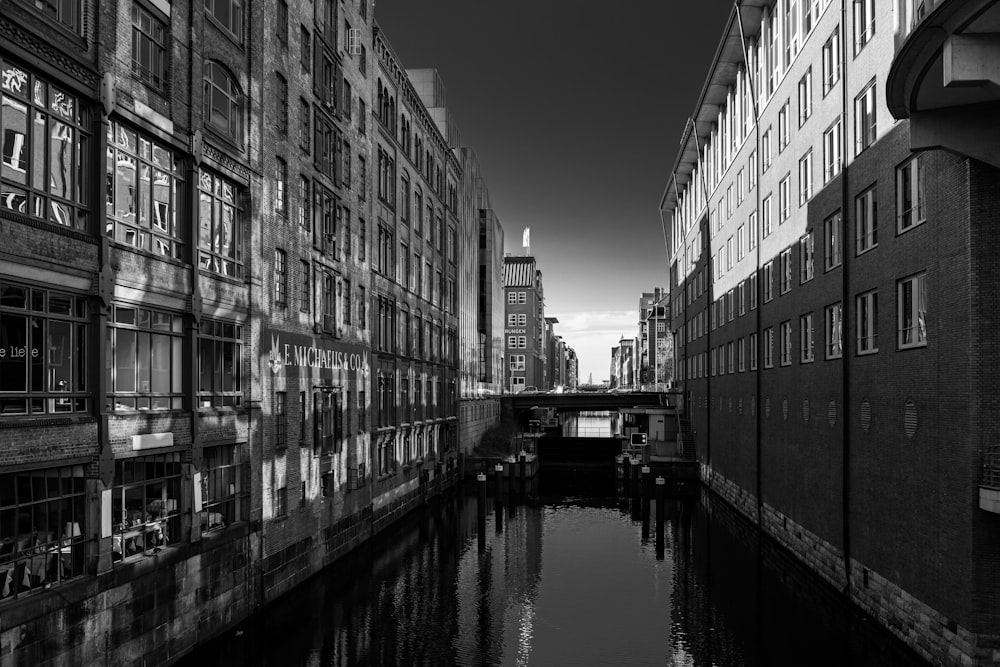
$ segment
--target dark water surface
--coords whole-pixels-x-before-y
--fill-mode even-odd
[[[555,481],[545,472],[540,492],[498,506],[490,498],[485,518],[478,519],[475,496],[445,498],[403,522],[270,607],[264,614],[192,656],[186,664],[237,665],[535,665],[539,666],[724,665],[925,665],[902,645],[854,612],[843,600],[706,491],[695,488],[685,497],[668,498],[660,534],[654,502],[645,514],[639,502],[616,498],[606,480]]]

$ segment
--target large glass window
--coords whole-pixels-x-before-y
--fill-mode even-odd
[[[250,469],[245,444],[231,444],[204,448],[204,463],[205,471],[202,477],[202,504],[201,527],[203,532],[247,520],[250,501]]]
[[[116,304],[112,306],[106,336],[108,362],[107,371],[108,407],[111,411],[132,410],[164,410],[181,408],[183,392],[183,328],[181,315],[162,311]]]
[[[241,205],[238,186],[227,179],[203,169],[199,172],[199,264],[200,268],[222,275],[238,279],[243,277],[243,223],[240,209]]]
[[[824,316],[825,326],[825,354],[828,359],[841,357],[843,349],[842,344],[842,333],[841,329],[842,317],[842,305],[839,303],[826,307]]]
[[[230,322],[202,319],[199,340],[199,407],[240,406],[242,403],[242,344],[243,334],[242,325]]]
[[[178,198],[180,187],[180,169],[172,150],[112,120],[108,127],[106,169],[106,190],[107,234],[119,242],[160,255],[175,258],[182,258],[182,244],[177,215]]]
[[[166,83],[166,30],[164,24],[149,11],[137,2],[132,3],[132,71],[135,76],[158,90],[162,90]]]
[[[154,554],[164,547],[181,540],[181,498],[182,452],[167,453],[116,460],[112,496],[112,514],[113,530],[112,557],[115,562]]]
[[[230,33],[235,38],[237,42],[242,42],[243,36],[242,20],[243,18],[243,0],[205,0],[205,7],[206,11],[213,19]]]
[[[841,217],[839,212],[824,220],[824,260],[825,270],[829,270],[840,265],[842,256],[841,237]]]
[[[874,143],[876,135],[876,110],[875,83],[873,80],[855,99],[855,156]]]
[[[0,475],[0,598],[15,598],[36,590],[47,588],[50,583],[84,574],[84,535],[89,534],[86,528],[84,465],[75,465],[24,471]]]
[[[241,144],[243,140],[243,99],[238,83],[221,64],[209,60],[204,66],[204,123]]]
[[[83,129],[88,126],[88,120],[77,99],[30,72],[8,62],[0,62],[0,135],[2,139],[2,154],[0,164],[0,207],[57,224],[83,230],[88,228],[89,212],[86,207],[88,202],[89,160],[89,136]]]
[[[87,367],[88,357],[87,339],[88,319],[86,298],[78,296],[0,281],[0,416],[15,415],[87,412],[90,407]]]

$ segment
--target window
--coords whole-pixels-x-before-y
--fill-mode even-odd
[[[728,321],[731,322],[734,320],[735,310],[735,305],[734,290],[730,289],[725,296],[728,304]]]
[[[807,234],[800,239],[800,282],[805,283],[812,279],[814,275],[814,241],[813,232],[810,230]]]
[[[351,324],[352,318],[351,283],[347,280],[343,280],[343,295],[344,293],[343,302],[343,322],[346,324]]]
[[[748,221],[748,246],[751,251],[757,246],[758,229],[757,220],[757,212],[754,211],[750,213]]]
[[[774,263],[773,260],[766,263],[764,266],[763,288],[764,292],[764,302],[767,303],[773,299],[773,267]]]
[[[750,370],[753,371],[757,370],[758,363],[757,336],[756,332],[749,335]]]
[[[245,444],[232,444],[204,448],[204,472],[201,478],[202,503],[201,526],[203,532],[223,527],[248,520],[250,503],[250,468]]]
[[[854,52],[856,56],[874,36],[875,29],[874,0],[854,0],[853,4],[854,8]]]
[[[164,25],[149,11],[137,2],[132,3],[132,73],[140,80],[158,90],[163,90],[166,83],[166,57],[165,53],[166,31]]]
[[[175,207],[180,191],[180,166],[171,150],[113,121],[109,125],[106,171],[107,184],[106,203],[108,218],[108,232],[118,242],[163,256],[180,259],[183,254]]]
[[[275,166],[274,181],[275,186],[274,193],[275,211],[277,215],[287,221],[288,213],[287,188],[288,188],[288,169],[287,162],[281,158],[276,158]]]
[[[748,160],[748,166],[747,168],[749,176],[748,183],[748,190],[751,190],[755,188],[757,184],[757,171],[758,167],[757,162],[757,152],[755,150],[750,153]]]
[[[822,50],[822,93],[825,98],[828,93],[840,79],[840,52],[839,27],[837,27],[823,45]]]
[[[89,153],[89,136],[82,130],[90,125],[85,110],[80,108],[76,98],[51,85],[45,80],[7,62],[0,64],[0,124],[2,128],[2,155],[0,159],[0,207],[57,224],[83,230],[88,230],[89,211],[81,205],[88,200],[91,173],[81,162]]]
[[[772,159],[771,142],[771,127],[769,126],[762,135],[761,139],[762,161],[762,171],[766,171],[770,167]]]
[[[271,516],[274,518],[282,518],[286,516],[287,512],[287,455],[285,451],[281,451],[276,454],[272,463],[271,477],[272,483],[271,489],[272,495],[272,511]]]
[[[787,249],[781,252],[780,257],[781,269],[779,289],[782,295],[790,291],[792,282],[791,253],[791,249]]]
[[[181,525],[182,451],[116,460],[112,492],[112,520],[113,524],[112,561],[117,562],[155,553],[173,542],[181,539]]]
[[[274,444],[276,448],[283,448],[287,446],[287,396],[286,392],[274,392],[274,417],[275,435]]]
[[[298,202],[298,222],[300,227],[306,231],[310,230],[312,221],[312,200],[310,184],[309,180],[305,176],[299,175]]]
[[[207,125],[227,137],[241,144],[243,139],[243,120],[242,95],[235,79],[227,72],[223,66],[213,61],[207,61],[204,66],[204,120]]]
[[[742,260],[746,253],[746,230],[745,225],[739,225],[737,233],[737,252],[738,260]]]
[[[359,287],[357,310],[358,314],[358,324],[359,328],[364,329],[366,328],[366,293],[364,285]]]
[[[874,143],[876,136],[876,112],[875,83],[873,79],[866,87],[854,100],[854,110],[855,155],[860,153]]]
[[[205,8],[208,15],[210,16],[222,27],[227,30],[236,41],[242,43],[243,35],[242,21],[243,7],[243,0],[205,0]]]
[[[857,354],[860,355],[878,352],[878,294],[875,290],[858,295],[856,300],[857,318]]]
[[[778,148],[779,154],[788,145],[789,141],[789,100],[786,100],[779,111],[778,118]]]
[[[367,75],[367,54],[365,45],[361,44],[360,49],[358,64],[359,70],[363,77]]]
[[[288,6],[286,0],[277,0],[276,17],[276,25],[275,23],[276,36],[280,43],[287,45],[288,37]]]
[[[732,375],[735,371],[735,361],[734,342],[728,342],[726,348],[728,356],[728,372]]]
[[[746,340],[743,336],[738,339],[738,372],[745,372],[746,346]]]
[[[766,238],[771,234],[772,228],[771,219],[772,199],[772,195],[770,193],[763,199],[761,208],[762,228],[763,237]]]
[[[779,183],[778,206],[779,224],[783,223],[790,217],[790,175],[786,175]]]
[[[825,185],[841,171],[841,121],[839,119],[825,131],[823,137],[823,181]]]
[[[745,174],[744,169],[741,168],[737,175],[737,190],[736,188],[737,205],[742,203],[746,194],[745,189]]]
[[[843,352],[841,327],[842,321],[842,305],[839,303],[826,307],[824,316],[825,326],[825,355],[827,359],[840,358]]]
[[[800,363],[808,363],[814,361],[814,345],[812,313],[800,316]]]
[[[730,184],[727,189],[726,196],[726,218],[727,220],[732,216],[734,208],[734,199],[733,186],[734,185]]]
[[[510,371],[525,371],[525,355],[510,355]]]
[[[877,210],[876,187],[872,186],[856,197],[856,217],[857,254],[861,254],[877,246],[878,242],[877,233]]]
[[[518,349],[525,349],[527,348],[526,339],[527,341],[526,336],[518,336],[517,345]]]
[[[243,326],[236,323],[213,320],[205,318],[201,320],[199,340],[199,388],[198,407],[226,407],[242,405],[243,335]]]
[[[841,264],[841,216],[839,211],[824,221],[824,248],[825,270],[829,271]]]
[[[309,103],[304,99],[300,99],[300,113],[299,136],[299,143],[300,147],[305,154],[309,156],[311,149],[311,137],[312,133],[311,120],[311,109]]]
[[[311,280],[311,268],[309,262],[304,260],[300,262],[300,311],[306,313],[310,312],[312,299]]]
[[[764,329],[764,345],[763,350],[764,368],[773,368],[774,327],[769,327]]]
[[[277,123],[277,128],[280,133],[284,135],[288,134],[289,118],[288,85],[286,79],[280,74],[276,73],[275,78],[276,83],[275,100],[275,112]]]
[[[361,262],[366,261],[366,249],[367,245],[366,236],[366,224],[365,220],[359,218],[359,228],[358,251],[358,258]]]
[[[109,362],[106,370],[109,410],[158,410],[181,409],[184,391],[183,379],[183,321],[181,315],[163,311],[114,304],[111,310],[106,336]]]
[[[4,565],[6,580],[0,586],[4,599],[18,598],[35,591],[48,589],[52,583],[84,574],[85,535],[92,535],[94,531],[88,530],[86,486],[83,464],[21,471],[0,476],[0,532],[5,536]]]
[[[780,365],[786,366],[791,364],[792,354],[792,339],[791,322],[787,321],[780,324]]]
[[[323,271],[322,274],[321,324],[321,328],[324,333],[336,334],[336,288],[335,275],[328,271]]]
[[[926,313],[927,309],[926,274],[924,273],[899,281],[897,286],[898,300],[897,306],[898,312],[898,343],[900,349],[922,346],[927,344]]]
[[[756,309],[757,305],[757,273],[755,272],[750,275],[748,283],[750,310]]]
[[[33,414],[84,413],[90,410],[89,392],[93,384],[88,377],[88,317],[87,298],[59,292],[0,282],[0,412],[2,416]]]
[[[810,66],[798,83],[798,125],[800,127],[808,120],[812,113],[812,70]]]
[[[364,156],[359,155],[358,159],[359,167],[359,187],[358,196],[360,200],[365,200],[367,193],[367,175],[366,160]]]
[[[812,150],[810,149],[799,161],[799,174],[800,196],[799,200],[800,206],[805,204],[813,196],[812,179]]]
[[[924,162],[919,154],[896,169],[896,196],[897,222],[898,232],[902,233],[925,221],[924,170]]]
[[[731,235],[727,240],[726,249],[727,265],[727,270],[732,270],[734,266],[735,255],[734,248],[734,239]]]
[[[283,307],[287,304],[287,275],[286,252],[280,249],[275,249],[274,256],[274,271],[273,275],[274,283],[274,306]]]
[[[367,118],[366,103],[364,99],[359,96],[358,102],[359,104],[359,110],[358,123],[360,134],[364,135],[366,134]]]
[[[304,25],[300,25],[300,62],[303,73],[309,73],[311,68],[312,52],[311,36],[309,31]]]
[[[332,388],[321,391],[313,392],[314,424],[313,455],[326,455],[339,452],[340,439],[343,435],[342,400],[340,389]],[[385,375],[379,373],[378,378],[380,392],[381,414],[383,420],[387,415],[388,403],[387,396],[391,399],[394,386],[394,378],[393,374]]]
[[[243,233],[243,222],[240,210],[241,203],[236,184],[202,168],[199,173],[199,268],[236,279],[243,278],[243,257],[242,253]]]

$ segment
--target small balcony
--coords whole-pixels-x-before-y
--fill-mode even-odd
[[[1000,445],[995,445],[988,448],[985,455],[979,487],[979,505],[981,509],[991,512],[1000,514]]]

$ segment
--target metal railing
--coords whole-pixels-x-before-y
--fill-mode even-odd
[[[995,445],[987,448],[984,454],[984,460],[980,486],[1000,489],[1000,445]]]

